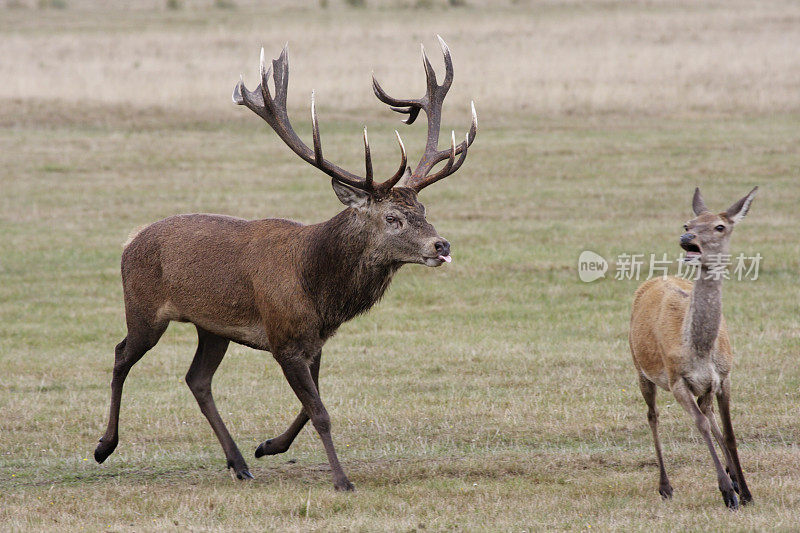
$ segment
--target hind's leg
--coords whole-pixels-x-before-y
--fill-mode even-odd
[[[98,463],[102,463],[115,449],[118,443],[118,423],[123,384],[132,366],[142,358],[144,354],[156,344],[167,327],[168,322],[161,322],[153,326],[145,326],[141,324],[132,325],[129,320],[128,329],[128,335],[115,348],[115,361],[111,386],[111,398],[108,425],[105,433],[95,450],[94,457]]]
[[[259,458],[266,455],[274,455],[286,452],[309,419],[305,410],[303,408],[286,431],[277,437],[265,441],[259,445],[255,451],[255,457]],[[318,378],[321,359],[321,350],[314,358],[310,365],[310,369],[313,381],[319,391]]]
[[[239,449],[236,445],[221,418],[215,404],[211,389],[211,384],[214,374],[222,360],[229,344],[228,340],[204,330],[198,327],[199,344],[194,359],[186,376],[186,382],[194,395],[202,412],[208,420],[221,444],[226,456],[228,468],[233,468],[238,479],[253,479]]]
[[[720,461],[713,444],[709,420],[700,409],[685,379],[679,377],[671,387],[673,394],[678,402],[694,420],[696,426],[707,446],[718,478],[718,486],[726,506],[734,510],[738,508],[738,499],[730,477],[725,471]]]
[[[660,440],[658,432],[658,421],[659,413],[656,404],[656,385],[641,374],[639,376],[639,385],[643,396],[648,406],[648,421],[652,432],[660,475],[659,492],[663,499],[671,499],[673,494],[673,489],[669,481],[664,464]]]
[[[731,473],[735,476],[741,498],[742,504],[747,504],[752,502],[753,498],[746,483],[741,465],[739,460],[736,439],[733,431],[730,412],[730,378],[726,377],[722,383],[721,389],[717,396],[718,403],[723,427],[725,447],[728,451],[731,457],[732,464]]]
[[[726,470],[731,478],[735,492],[740,493],[740,489],[737,482],[733,460],[716,420],[716,417],[713,410],[712,394],[710,391],[699,397],[697,402],[700,409],[709,421],[711,432],[722,451],[726,461]]]

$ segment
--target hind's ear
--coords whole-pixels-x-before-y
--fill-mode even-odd
[[[745,196],[732,205],[726,210],[725,214],[728,219],[735,224],[742,220],[749,210],[751,204],[759,187],[756,186]]]
[[[358,209],[366,208],[370,200],[370,196],[367,192],[340,182],[335,179],[332,179],[332,186],[338,198],[344,205]]]
[[[692,204],[692,208],[695,216],[698,216],[702,213],[708,211],[708,210],[701,195],[699,187],[697,187],[694,194]]]

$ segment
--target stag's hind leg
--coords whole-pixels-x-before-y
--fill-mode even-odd
[[[207,419],[220,442],[226,456],[228,468],[233,468],[238,479],[254,479],[248,467],[220,416],[215,404],[211,389],[213,376],[222,360],[229,344],[228,340],[197,327],[199,340],[197,351],[185,378],[188,385],[196,399],[201,410]]]
[[[659,488],[659,494],[665,499],[671,499],[673,494],[673,489],[670,483],[665,469],[660,440],[658,432],[658,421],[659,413],[656,404],[656,397],[657,389],[655,384],[640,373],[639,378],[639,386],[645,401],[648,407],[648,421],[653,437],[660,477]]]
[[[134,324],[129,321],[128,328],[128,335],[115,348],[115,360],[111,385],[111,398],[108,425],[105,433],[95,450],[94,457],[98,463],[102,463],[115,449],[118,443],[118,427],[120,407],[123,385],[132,366],[142,358],[146,352],[156,344],[166,329],[168,321],[160,322],[152,326],[141,324]]]
[[[274,455],[286,452],[289,448],[299,433],[310,419],[303,408],[284,433],[275,438],[269,439],[261,443],[255,451],[255,457],[259,458],[266,455]],[[318,379],[321,360],[321,352],[319,352],[312,361],[309,367],[313,381],[319,393],[319,386]]]

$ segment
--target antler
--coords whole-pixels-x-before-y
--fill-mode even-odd
[[[314,150],[310,149],[295,133],[289,121],[286,103],[288,84],[288,42],[277,60],[272,60],[272,65],[267,69],[263,48],[261,49],[260,66],[261,83],[254,92],[249,91],[245,86],[241,77],[232,94],[233,102],[247,107],[264,119],[285,143],[300,157],[338,181],[359,189],[365,190],[377,195],[385,194],[389,190],[402,178],[406,169],[407,159],[405,148],[398,132],[395,131],[401,152],[401,163],[397,172],[390,179],[378,184],[374,184],[371,156],[366,126],[364,130],[365,158],[366,174],[364,178],[345,170],[323,158],[318,122],[315,107],[314,91],[311,97],[311,113]],[[275,97],[271,96],[268,84],[270,73],[274,76]]]
[[[390,106],[392,110],[409,116],[403,123],[411,124],[415,121],[421,109],[425,111],[428,123],[428,133],[425,151],[416,168],[407,178],[404,184],[418,191],[431,184],[452,174],[458,170],[466,158],[468,148],[475,139],[477,131],[477,119],[474,102],[471,103],[472,123],[464,141],[456,145],[454,132],[451,133],[451,147],[447,150],[438,150],[438,142],[440,131],[442,103],[453,81],[453,65],[449,48],[442,38],[437,35],[444,57],[446,72],[442,85],[437,84],[436,75],[425,53],[424,46],[422,49],[423,63],[426,75],[427,85],[426,95],[419,99],[397,99],[390,96],[383,90],[373,75],[373,90],[378,99]],[[437,173],[427,176],[433,167],[444,160],[448,161]]]

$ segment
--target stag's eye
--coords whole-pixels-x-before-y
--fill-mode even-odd
[[[725,226],[723,225],[717,225],[715,228],[715,230],[719,232],[723,232],[725,230]]]
[[[385,219],[388,225],[397,228],[401,227],[402,224],[400,218],[394,215],[386,215]]]

